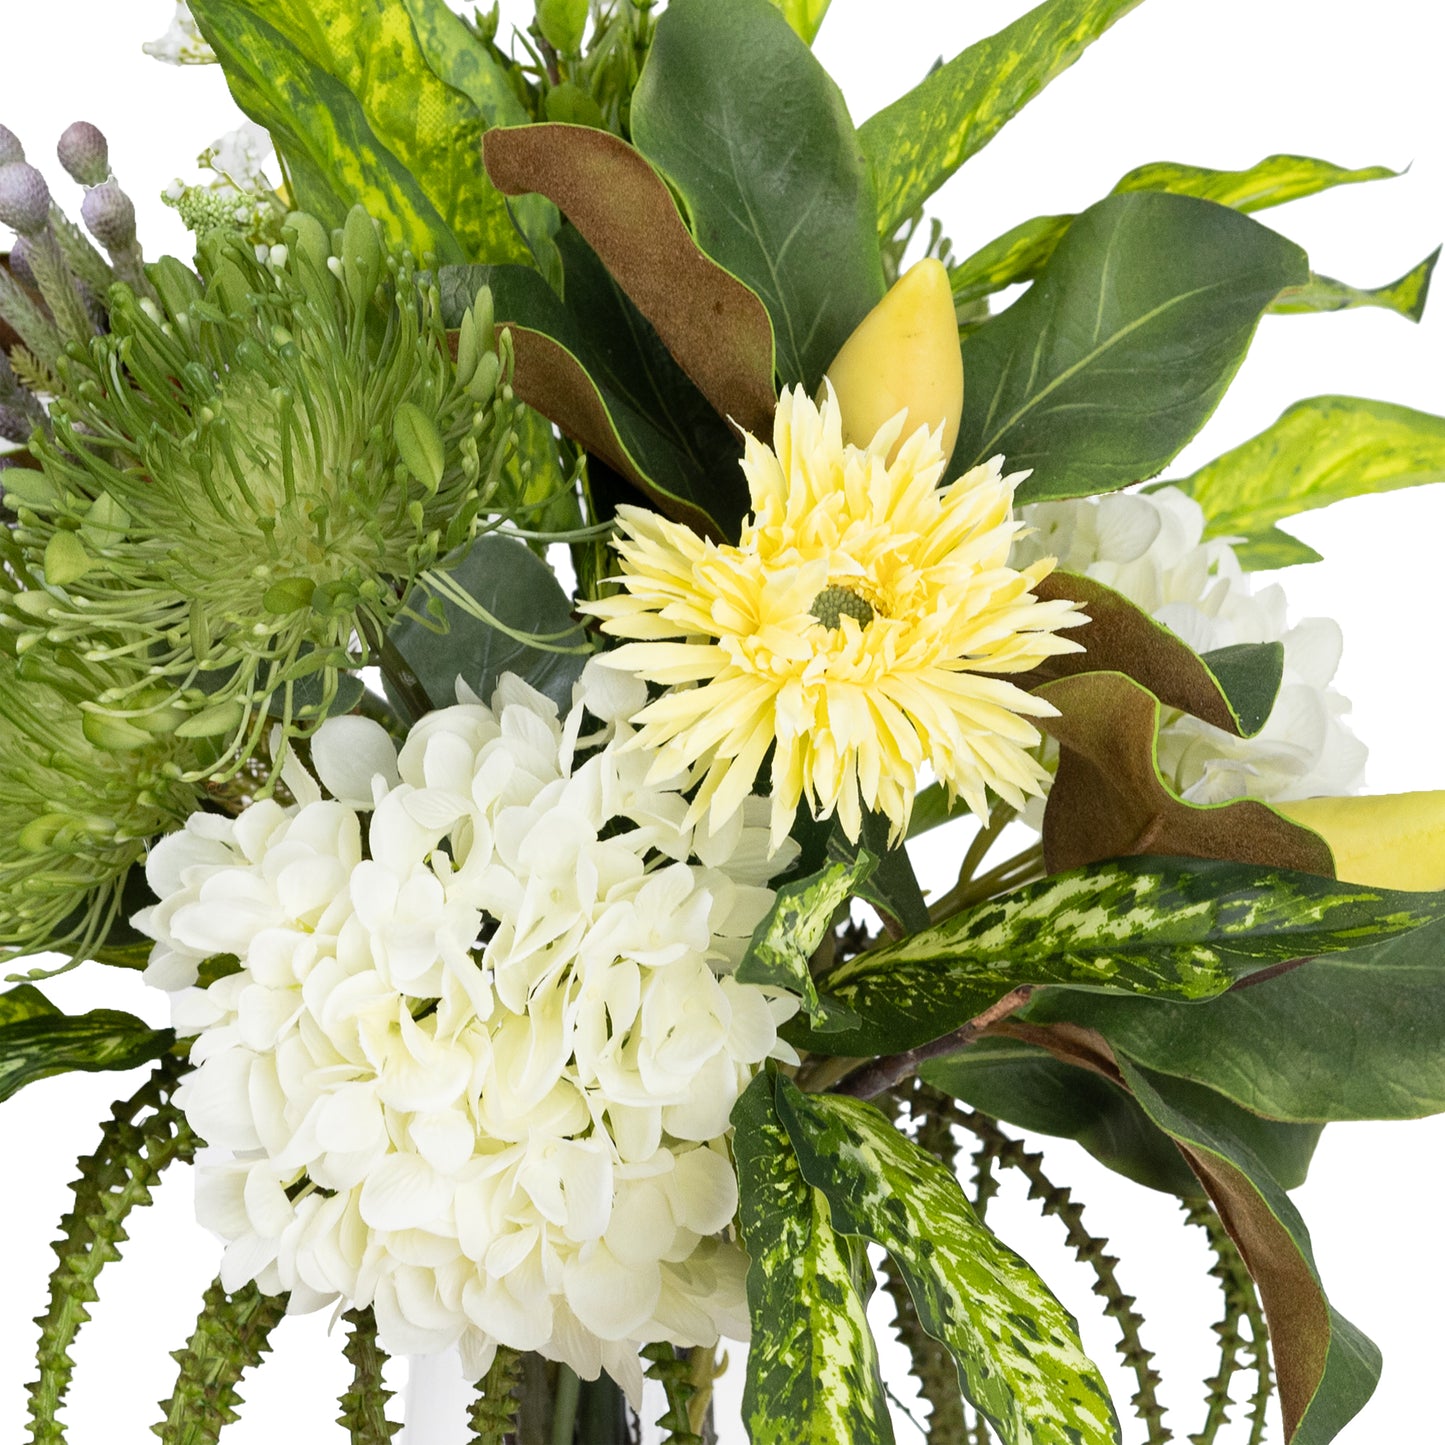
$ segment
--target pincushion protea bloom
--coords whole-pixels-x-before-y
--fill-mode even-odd
[[[946,462],[938,429],[919,428],[899,444],[903,414],[882,425],[865,448],[844,443],[832,389],[817,406],[800,389],[784,394],[776,415],[773,450],[749,436],[743,463],[753,505],[737,545],[718,545],[646,510],[619,508],[623,593],[586,605],[608,633],[631,640],[604,659],[670,689],[638,713],[638,745],[656,749],[658,773],[696,767],[702,777],[692,811],[720,827],[748,796],[771,750],[772,843],[781,843],[804,796],[817,817],[837,815],[850,840],[859,838],[864,808],[886,815],[895,841],[907,830],[919,769],[924,763],[978,815],[986,816],[988,788],[1016,807],[1047,777],[1029,751],[1040,738],[1029,718],[1052,715],[1052,707],[996,674],[1025,672],[1053,654],[1081,650],[1057,631],[1086,621],[1069,603],[1038,601],[1032,590],[1054,565],[1046,559],[1020,571],[1010,567],[1013,489],[1023,474],[1004,476],[997,457],[938,489]]]

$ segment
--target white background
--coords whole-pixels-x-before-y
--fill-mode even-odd
[[[1278,150],[1317,155],[1343,165],[1412,167],[1404,178],[1303,200],[1263,218],[1307,246],[1316,269],[1365,286],[1393,280],[1445,238],[1445,131],[1438,71],[1445,54],[1445,12],[1432,0],[1210,0],[1147,0],[1036,101],[941,194],[938,204],[961,256],[1031,214],[1077,209],[1100,197],[1126,169],[1155,159],[1240,168]],[[1310,1180],[1294,1197],[1313,1230],[1318,1262],[1334,1303],[1382,1345],[1387,1363],[1378,1396],[1340,1438],[1345,1445],[1445,1441],[1438,1402],[1445,1258],[1438,1201],[1445,1186],[1445,1126],[1429,1123],[1337,1126],[1327,1131]],[[108,132],[116,174],[136,200],[148,253],[184,247],[183,233],[156,193],[236,117],[217,69],[174,71],[142,57],[138,45],[166,27],[167,0],[0,0],[0,120],[18,132],[73,212],[80,196],[53,161],[53,142],[68,121],[86,117]],[[1348,502],[1296,524],[1327,561],[1285,574],[1294,616],[1333,613],[1347,633],[1339,684],[1354,701],[1354,726],[1371,748],[1370,792],[1445,786],[1440,745],[1440,594],[1445,497],[1433,490]],[[191,1221],[188,1181],[178,1171],[153,1209],[136,1213],[125,1262],[108,1270],[94,1324],[81,1333],[70,1414],[73,1445],[143,1440],[173,1373],[165,1352],[184,1342],[217,1250]],[[1384,311],[1267,319],[1231,395],[1174,470],[1179,475],[1264,427],[1293,399],[1332,391],[1382,398],[1445,413],[1445,309],[1416,326]],[[0,1208],[6,1225],[0,1275],[0,1440],[22,1435],[21,1395],[50,1261],[44,1245],[69,1198],[64,1184],[111,1098],[131,1092],[141,1075],[45,1080],[0,1109]],[[1069,1145],[1049,1143],[1050,1169],[1090,1201],[1088,1221],[1125,1255],[1119,1273],[1150,1319],[1178,1438],[1198,1428],[1217,1306],[1198,1241],[1169,1200],[1118,1182]],[[836,0],[817,46],[860,121],[908,87],[933,62],[1010,21],[1022,0]],[[333,1405],[347,1372],[320,1316],[284,1323],[277,1354],[247,1386],[243,1419],[226,1438],[233,1443],[341,1440]],[[1112,1369],[1112,1338],[1078,1273],[1028,1206],[996,1209],[995,1219],[1081,1317],[1091,1353]],[[65,1007],[122,1006],[163,1022],[164,1009],[129,977],[92,969],[57,982],[52,995]],[[1122,1407],[1132,1389],[1125,1375],[1110,1375]]]

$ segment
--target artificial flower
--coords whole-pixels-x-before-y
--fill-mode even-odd
[[[895,841],[907,830],[919,769],[925,764],[979,816],[988,815],[988,789],[1018,807],[1046,776],[1029,751],[1040,739],[1029,718],[1053,715],[1052,707],[998,675],[1029,671],[1049,656],[1081,648],[1058,632],[1086,620],[1067,602],[1040,602],[1032,590],[1054,565],[1045,558],[1017,571],[1008,559],[1019,524],[1010,512],[1020,474],[1004,475],[997,457],[938,489],[946,462],[938,429],[919,428],[900,442],[902,412],[879,429],[865,448],[843,442],[839,409],[830,390],[818,406],[799,389],[785,392],[776,415],[773,449],[749,436],[743,463],[753,505],[737,545],[719,545],[647,510],[619,508],[623,593],[587,605],[608,633],[631,640],[602,659],[670,689],[638,713],[638,745],[655,750],[654,775],[695,768],[702,779],[690,814],[722,826],[746,800],[769,754],[772,844],[781,844],[804,797],[817,817],[836,814],[850,840],[859,838],[864,808],[885,814]]]
[[[1284,671],[1277,699],[1264,726],[1250,738],[1240,738],[1184,713],[1165,711],[1158,744],[1158,766],[1175,793],[1193,803],[1215,803],[1242,796],[1277,801],[1348,792],[1359,787],[1366,751],[1343,721],[1350,703],[1332,684],[1344,641],[1337,623],[1320,617],[1288,624],[1284,591],[1277,583],[1255,591],[1227,539],[1204,539],[1204,515],[1197,502],[1177,488],[1165,487],[1149,492],[1033,505],[1021,510],[1031,531],[1021,544],[1024,555],[1057,555],[1060,567],[1092,577],[1124,595],[1202,654],[1239,644],[1281,642],[1284,649]]]
[[[178,1096],[195,1128],[219,1153],[199,1169],[199,1215],[228,1242],[221,1275],[229,1289],[249,1280],[307,1310],[335,1298],[373,1307],[387,1349],[422,1354],[459,1344],[475,1378],[499,1344],[565,1361],[586,1378],[605,1368],[636,1393],[640,1343],[709,1344],[746,1331],[742,1254],[719,1234],[732,1219],[738,1192],[725,1141],[732,1104],[766,1057],[796,1058],[776,1034],[797,1001],[730,976],[774,896],[766,881],[790,856],[768,857],[761,799],[708,836],[687,825],[682,776],[649,783],[647,755],[628,747],[641,684],[591,665],[568,715],[515,678],[503,678],[489,706],[468,702],[423,717],[397,755],[380,726],[349,716],[322,725],[311,752],[329,798],[291,756],[284,775],[296,803],[257,802],[234,820],[200,813],[154,850],[147,873],[160,901],[136,920],[156,941],[148,977],[173,992],[176,1027],[194,1035],[191,1073]],[[240,970],[196,988],[202,961],[233,956]]]

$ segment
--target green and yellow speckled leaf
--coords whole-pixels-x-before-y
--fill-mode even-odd
[[[1150,163],[1132,170],[1117,183],[1110,194],[1157,191],[1211,201],[1245,213],[1262,210],[1338,186],[1396,177],[1399,173],[1382,166],[1349,170],[1311,157],[1276,154],[1242,170],[1218,170],[1169,162]],[[1024,222],[949,268],[955,304],[962,305],[1010,285],[1034,279],[1076,217],[1067,214],[1040,216]],[[1392,304],[1390,300],[1380,299],[1365,304]],[[1395,285],[1404,286],[1409,276]]]
[[[889,235],[1035,95],[1076,60],[1089,45],[1141,0],[1046,0],[1016,21],[968,48],[863,125],[858,134],[873,169],[877,191],[880,234]]]
[[[1280,962],[1339,951],[1399,935],[1445,915],[1445,894],[1383,891],[1307,874],[1205,859],[1141,857],[1116,860],[1043,880],[961,913],[915,936],[863,953],[826,973],[817,984],[866,1021],[856,1030],[808,1035],[799,1027],[789,1034],[821,1052],[858,1057],[907,1049],[947,1033],[1021,985],[1053,985],[1099,992],[1198,1000],[1214,997],[1241,978]]]
[[[155,1030],[135,1016],[112,1010],[96,1010],[74,1016],[63,1013],[32,985],[22,984],[0,993],[0,1102],[8,1098],[26,1085],[47,1076],[73,1071],[125,1070],[150,1061],[165,1053],[176,1037],[170,1030]]]
[[[1312,273],[1306,285],[1284,291],[1270,308],[1272,314],[1313,314],[1368,307],[1391,310],[1411,321],[1419,322],[1425,309],[1432,275],[1440,254],[1439,248],[1395,281],[1376,288],[1359,288],[1326,276]]]
[[[810,45],[814,41],[832,0],[772,0],[798,35]]]
[[[830,927],[836,911],[875,869],[878,860],[863,849],[850,861],[830,861],[819,871],[779,886],[772,907],[757,928],[735,975],[740,981],[784,988],[798,995],[816,1027],[824,1029],[858,1023],[851,1014],[819,998],[810,969],[810,961]]]
[[[777,1079],[777,1112],[793,1145],[802,1178],[827,1198],[834,1227],[887,1248],[905,1277],[924,1329],[947,1345],[958,1366],[964,1393],[1006,1445],[1108,1445],[1119,1440],[1119,1427],[1102,1377],[1082,1349],[1075,1322],[1036,1273],[978,1220],[952,1174],[942,1164],[906,1138],[872,1105],[836,1095],[805,1094],[784,1078]]]
[[[391,241],[445,262],[530,260],[525,234],[545,252],[556,215],[540,197],[513,203],[514,223],[502,198],[487,181],[480,154],[480,136],[490,125],[523,123],[529,118],[482,44],[440,0],[196,0],[191,11],[222,63],[234,98],[246,113],[270,130],[289,169],[297,204],[335,227],[358,202],[383,225]]]
[[[1278,520],[1350,497],[1445,481],[1445,418],[1385,402],[1345,396],[1321,396],[1297,402],[1268,428],[1175,484],[1195,498],[1205,512],[1207,536],[1266,537]]]
[[[856,1274],[857,1264],[850,1243],[833,1231],[827,1199],[804,1180],[791,1142],[777,1116],[774,1076],[756,1077],[733,1110],[734,1150],[740,1184],[740,1239],[750,1258],[747,1288],[753,1329],[742,1411],[752,1445],[837,1445],[845,1440],[890,1445],[893,1438],[876,1352]]]

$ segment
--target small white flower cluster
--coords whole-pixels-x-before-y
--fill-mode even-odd
[[[1242,740],[1187,714],[1166,713],[1159,740],[1159,767],[1172,788],[1187,801],[1207,804],[1245,796],[1280,802],[1318,795],[1350,793],[1360,785],[1366,750],[1342,721],[1350,703],[1332,684],[1344,641],[1336,622],[1315,617],[1288,626],[1284,590],[1275,583],[1255,592],[1227,540],[1203,538],[1204,515],[1196,501],[1175,487],[1153,491],[1026,506],[1021,513],[1034,532],[1016,545],[1016,566],[1040,556],[1057,556],[1060,569],[1086,575],[1118,591],[1202,653],[1243,643],[1282,642],[1284,649],[1284,677],[1270,718],[1256,736]]]
[[[203,37],[185,0],[177,0],[173,17],[166,33],[142,46],[143,52],[153,58],[175,66],[216,63],[217,58],[213,50]]]
[[[229,1241],[220,1274],[228,1289],[252,1279],[304,1311],[335,1299],[373,1304],[385,1348],[419,1355],[459,1345],[474,1377],[484,1372],[498,1343],[562,1360],[587,1379],[604,1367],[634,1394],[640,1388],[639,1343],[707,1344],[747,1333],[743,1254],[720,1235],[735,1214],[736,1184],[725,1138],[734,1101],[766,1057],[796,1058],[776,1034],[797,1001],[730,977],[774,895],[767,882],[793,855],[768,855],[768,800],[755,798],[716,836],[686,825],[685,777],[645,782],[652,757],[627,743],[646,691],[637,680],[589,663],[568,716],[516,678],[504,678],[489,707],[469,702],[425,716],[397,753],[380,726],[352,716],[326,722],[313,741],[312,761],[331,798],[293,760],[284,772],[296,806],[260,800],[234,819],[200,813],[153,851],[147,875],[160,901],[136,921],[156,941],[147,977],[172,992],[177,1029],[197,1037],[179,1099],[196,1131],[213,1147],[198,1171],[200,1219]],[[241,967],[202,988],[195,985],[201,962],[231,956]]]
[[[162,193],[162,200],[177,211],[187,228],[200,238],[216,227],[239,231],[254,243],[258,260],[266,260],[269,251],[277,245],[286,209],[264,168],[276,152],[269,133],[255,122],[247,121],[216,139],[197,156],[197,167],[212,173],[212,181],[191,186],[177,176]]]

